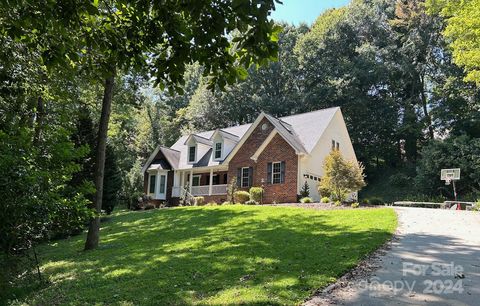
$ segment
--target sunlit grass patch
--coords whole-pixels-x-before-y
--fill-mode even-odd
[[[105,223],[101,233],[101,245],[99,249],[87,252],[82,251],[84,235],[46,245],[39,248],[44,275],[51,281],[51,285],[31,293],[23,299],[30,304],[63,304],[82,305],[86,304],[133,305],[200,304],[204,305],[233,304],[299,304],[315,290],[331,282],[388,239],[396,227],[396,216],[392,209],[321,211],[282,207],[232,206],[178,208],[140,212],[118,213]]]

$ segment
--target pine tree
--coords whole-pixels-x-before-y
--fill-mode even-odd
[[[302,198],[309,197],[310,193],[309,185],[308,185],[307,181],[305,181],[300,192],[300,194]]]
[[[109,144],[107,144],[106,151],[105,169],[104,178],[103,185],[104,183],[104,188],[102,202],[102,208],[107,214],[111,213],[118,202],[119,198],[120,191],[122,187],[122,178],[120,170],[117,164],[117,157],[114,148]]]

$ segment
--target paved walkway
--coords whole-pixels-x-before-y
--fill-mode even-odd
[[[474,212],[419,208],[395,208],[399,217],[399,226],[397,238],[391,243],[391,248],[373,260],[373,265],[379,265],[366,276],[360,277],[347,283],[345,287],[334,289],[331,293],[311,299],[306,305],[325,305],[334,303],[340,305],[480,305],[480,213]]]

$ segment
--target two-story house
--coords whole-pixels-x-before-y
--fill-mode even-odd
[[[323,161],[332,149],[339,150],[345,158],[357,161],[340,108],[335,107],[301,114],[277,118],[262,112],[253,123],[187,135],[182,137],[170,148],[158,146],[148,159],[142,170],[144,174],[144,192],[157,201],[164,201],[174,205],[178,203],[183,187],[195,196],[204,196],[206,201],[222,202],[226,200],[227,185],[236,176],[239,189],[246,190],[253,186],[264,187],[263,203],[273,203],[296,202],[304,181],[309,184],[311,197],[318,201],[320,197],[317,188],[323,173]]]

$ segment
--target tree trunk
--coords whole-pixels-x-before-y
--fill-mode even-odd
[[[33,142],[34,146],[38,145],[40,141],[44,118],[45,116],[45,111],[44,106],[43,99],[40,95],[37,100],[36,118],[35,120],[34,137]]]
[[[422,75],[421,80],[421,98],[422,106],[425,118],[427,122],[428,128],[428,132],[430,139],[434,140],[434,131],[430,114],[428,113],[427,102],[427,98],[425,92],[424,78]]]
[[[113,94],[115,71],[113,68],[112,75],[105,80],[104,91],[101,114],[97,139],[95,173],[95,181],[96,191],[94,199],[94,204],[96,212],[96,215],[90,220],[89,227],[84,249],[87,250],[95,249],[98,245],[99,241],[100,219],[100,214],[102,206],[103,188],[104,172],[106,149],[107,134]]]

